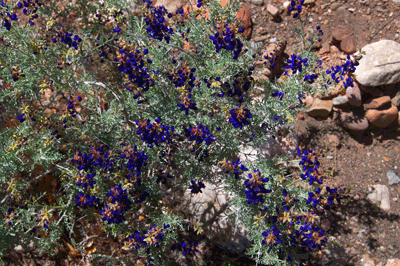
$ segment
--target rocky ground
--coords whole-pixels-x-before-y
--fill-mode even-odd
[[[399,138],[400,133],[397,124],[383,129],[377,128],[358,136],[336,125],[331,117],[324,119],[316,119],[304,114],[296,122],[296,131],[302,146],[308,148],[321,147],[325,152],[321,161],[330,176],[325,184],[346,187],[351,190],[351,199],[345,203],[341,209],[334,211],[328,224],[332,234],[331,242],[336,244],[324,248],[317,258],[311,258],[303,264],[317,265],[400,265],[400,237],[399,224],[400,220],[399,183],[400,179],[395,175],[399,173],[398,163],[400,143]],[[323,69],[343,63],[346,49],[359,49],[368,44],[384,39],[399,41],[400,19],[395,17],[399,14],[400,1],[373,1],[369,0],[345,1],[315,1],[311,0],[305,9],[311,13],[311,21],[305,28],[306,32],[317,34],[315,27],[319,25],[323,31],[321,47],[317,53],[323,60]],[[254,0],[251,4],[253,26],[252,41],[274,42],[276,38],[287,38],[288,44],[284,52],[289,55],[300,48],[301,40],[293,31],[294,26],[299,28],[300,24],[284,11],[275,16],[274,7],[278,10],[284,5],[284,1],[260,1]],[[338,47],[330,44],[332,36],[338,31],[339,26],[344,26],[352,32],[348,47]],[[386,23],[390,23],[385,28],[381,29]]]

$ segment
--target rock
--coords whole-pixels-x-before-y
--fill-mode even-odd
[[[263,5],[263,0],[251,0],[251,3],[256,5],[260,5],[258,6]]]
[[[331,229],[331,224],[329,220],[330,219],[324,219],[321,221],[320,228],[325,231],[329,231],[330,227]]]
[[[269,38],[266,36],[258,36],[254,39],[256,43],[257,42],[263,42],[267,40]]]
[[[339,7],[341,4],[337,2],[335,2],[330,5],[330,6],[332,10],[336,10],[338,7],[339,9]]]
[[[340,45],[340,49],[347,54],[352,54],[356,52],[357,50],[357,48],[353,37],[349,36],[347,36],[341,41]]]
[[[400,266],[400,259],[396,258],[392,259],[388,259],[388,260],[385,266]],[[400,0],[399,0],[399,4],[400,4]]]
[[[359,87],[355,81],[353,87],[348,87],[346,90],[346,95],[349,103],[354,106],[358,107],[362,105],[362,102],[361,91]]]
[[[371,99],[367,102],[363,104],[364,110],[372,109],[376,109],[383,108],[387,105],[391,106],[391,100],[389,96],[384,96],[382,97]]]
[[[339,139],[337,135],[329,134],[327,134],[327,136],[329,143],[330,143],[336,147],[338,147],[340,143]]]
[[[388,126],[395,121],[398,117],[398,109],[396,106],[392,105],[389,109],[385,110],[381,110],[371,109],[366,111],[365,117],[368,119],[369,123],[375,126],[383,128]]]
[[[267,12],[274,18],[275,18],[279,15],[279,11],[278,8],[277,8],[274,6],[270,4],[268,4],[267,7]]]
[[[287,13],[289,12],[288,9],[289,5],[290,7],[291,2],[289,1],[285,1],[280,8],[280,12],[282,13],[287,12]]]
[[[392,104],[396,106],[397,107],[399,107],[400,105],[400,88],[399,88],[396,94],[391,100]]]
[[[389,181],[389,185],[394,185],[400,183],[400,177],[396,175],[396,173],[391,170],[390,170],[388,171],[387,171],[386,175]]]
[[[371,187],[369,187],[369,193],[367,197],[368,200],[375,204],[379,204],[379,207],[383,210],[387,211],[390,210],[390,199],[389,190],[387,186],[378,184],[379,185],[374,185]]]
[[[313,117],[325,117],[329,116],[329,115],[332,110],[333,105],[331,100],[321,100],[318,98],[316,98],[313,103],[311,107],[307,112],[307,114]]]
[[[26,252],[25,248],[20,245],[18,245],[14,247],[14,251],[18,253],[25,253]]]
[[[266,76],[270,76],[271,75],[271,71],[267,68],[266,68],[260,72],[262,73],[262,74]]]
[[[240,3],[242,4],[242,8],[239,11],[236,16],[239,21],[241,21],[240,26],[244,27],[245,31],[244,29],[243,36],[248,40],[250,40],[251,36],[252,29],[251,12],[250,6],[248,4],[244,4]]]
[[[346,96],[338,96],[332,99],[332,103],[334,106],[338,106],[347,104],[348,102],[348,100]]]
[[[400,43],[390,40],[383,40],[365,46],[361,49],[366,53],[359,61],[359,66],[356,67],[355,73],[357,82],[364,86],[377,86],[397,83],[400,82]]]
[[[351,30],[347,28],[348,27],[341,25],[337,25],[339,26],[334,27],[331,33],[331,35],[334,41],[340,42],[341,41],[352,34]]]
[[[354,114],[354,112],[341,112],[339,116],[339,124],[344,127],[356,133],[363,132],[369,127],[369,123],[367,119],[367,118]]]
[[[363,266],[375,266],[375,263],[373,259],[372,260],[368,254],[366,254],[362,256],[361,263],[360,265]]]
[[[192,194],[189,189],[185,191],[184,198],[185,200],[182,206],[183,211],[190,217],[202,224],[201,227],[210,239],[215,242],[221,247],[233,253],[240,253],[250,246],[250,241],[246,239],[247,233],[241,226],[239,226],[235,236],[234,231],[235,225],[228,221],[228,219],[224,219],[230,211],[228,205],[228,201],[234,197],[219,186],[218,187],[211,183],[204,182],[205,186],[202,190],[202,193]]]
[[[309,108],[311,107],[314,102],[314,98],[311,96],[306,96],[305,101],[306,107]]]
[[[305,0],[304,3],[304,5],[314,5],[315,4],[315,0]]]
[[[329,53],[330,51],[330,46],[329,42],[324,42],[322,45],[321,50],[320,48],[319,52],[321,55],[325,53]]]

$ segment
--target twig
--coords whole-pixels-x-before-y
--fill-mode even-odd
[[[395,19],[400,16],[400,14],[398,14],[398,15],[394,17],[394,18],[387,23],[380,29],[374,34],[373,35],[370,39],[368,43],[369,44],[376,35],[384,28]]]

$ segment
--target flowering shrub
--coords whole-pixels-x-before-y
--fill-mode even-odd
[[[63,12],[54,12],[55,0],[0,1],[0,64],[2,119],[11,122],[1,128],[0,180],[4,221],[0,228],[3,237],[0,242],[0,252],[4,256],[11,243],[25,245],[33,242],[37,249],[52,256],[64,245],[83,261],[108,260],[113,262],[144,265],[169,265],[177,251],[188,257],[194,257],[201,253],[202,245],[187,237],[184,225],[194,226],[177,212],[168,194],[168,188],[185,188],[194,194],[201,193],[208,183],[223,180],[228,191],[237,195],[231,202],[242,210],[237,221],[249,230],[249,238],[254,245],[246,252],[259,263],[283,264],[297,261],[300,253],[320,249],[327,240],[327,234],[318,226],[324,211],[340,202],[342,191],[338,188],[322,188],[323,178],[315,151],[299,150],[300,162],[297,176],[287,175],[286,170],[279,167],[278,160],[259,156],[255,162],[238,159],[242,143],[263,143],[269,135],[277,136],[281,124],[293,122],[293,117],[302,106],[304,95],[316,91],[311,85],[319,74],[307,74],[312,65],[321,63],[307,51],[300,55],[293,55],[287,68],[299,73],[301,84],[295,75],[283,86],[253,80],[254,56],[241,36],[243,29],[235,15],[239,8],[239,2],[234,1],[225,9],[216,1],[197,1],[197,11],[186,13],[180,8],[173,15],[162,6],[156,6],[149,0],[141,2],[140,12],[129,14],[126,1],[80,1],[78,5],[68,1]],[[348,75],[344,87],[352,86],[351,76],[356,62],[348,61],[345,65],[326,71],[338,83],[339,79],[335,74]],[[262,102],[252,103],[250,93],[256,84],[265,88]],[[107,240],[119,247],[111,252]],[[296,8],[299,20],[303,0]],[[210,19],[197,17],[207,11]],[[292,0],[290,11],[297,4]]]

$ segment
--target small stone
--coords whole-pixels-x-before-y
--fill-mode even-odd
[[[386,175],[389,181],[389,185],[394,185],[400,183],[400,177],[396,175],[396,173],[391,170],[390,170],[388,171],[387,171]]]
[[[385,96],[381,97],[372,99],[367,102],[363,104],[364,110],[373,109],[377,109],[382,108],[391,103],[391,100],[389,96]]]
[[[347,36],[341,41],[340,45],[340,49],[347,54],[352,54],[356,52],[357,50],[357,48],[354,40],[353,37],[349,36]]]
[[[310,109],[307,112],[307,114],[313,117],[327,117],[332,110],[333,105],[331,100],[321,100],[317,98],[316,98]]]
[[[327,155],[326,159],[327,158],[329,160],[333,159],[334,157],[330,155]]]
[[[266,76],[270,76],[271,75],[271,71],[267,68],[265,68],[261,73]]]
[[[323,229],[325,231],[329,231],[330,227],[331,229],[331,224],[329,220],[327,219],[323,219],[321,222],[321,226],[320,224],[321,229]]]
[[[332,3],[330,6],[331,9],[334,10],[335,10],[340,7],[341,3],[335,2],[336,3]]]
[[[311,5],[315,4],[315,0],[305,0],[304,3],[304,5]]]
[[[371,258],[370,257],[368,254],[366,254],[362,256],[361,262],[361,266],[375,266],[375,263],[373,259]]]
[[[263,0],[251,0],[251,3],[257,5],[263,5]]]
[[[267,12],[274,18],[275,18],[279,15],[279,11],[278,8],[277,8],[274,6],[270,4],[268,4],[267,7]]]
[[[341,25],[337,25],[339,26],[334,27],[331,33],[332,38],[337,41],[339,42],[343,40],[346,37],[351,35],[352,33],[350,29],[345,26]]]
[[[352,87],[348,87],[346,90],[346,95],[349,103],[354,106],[358,107],[362,105],[361,92],[361,91],[356,82],[353,83],[354,86]]]
[[[304,120],[304,115],[302,114],[298,114],[297,117],[297,119]]]
[[[333,105],[336,106],[343,105],[348,103],[348,100],[346,96],[338,96],[333,99],[332,100]]]
[[[386,13],[387,11],[387,10],[382,8],[378,6],[376,9],[378,12]]]
[[[321,55],[325,53],[329,53],[330,51],[330,47],[329,42],[324,42],[322,45],[321,50],[320,48],[319,52]]]
[[[349,8],[348,11],[353,13],[354,12],[357,10],[354,8]]]
[[[18,253],[25,253],[25,251],[24,247],[20,246],[22,245],[18,245],[14,247],[14,251],[16,251]]]
[[[272,43],[276,43],[278,40],[278,38],[276,37],[274,37],[270,39],[269,42]]]
[[[257,42],[263,42],[267,40],[269,38],[266,36],[258,36],[254,39],[256,43]]]
[[[389,190],[387,186],[378,184],[379,185],[374,185],[370,187],[369,188],[369,193],[367,197],[367,199],[376,204],[380,204],[380,206],[379,206],[382,210],[389,211],[390,209],[390,199]]]

